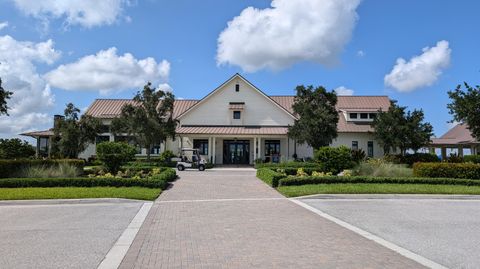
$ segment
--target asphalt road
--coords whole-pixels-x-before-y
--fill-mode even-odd
[[[112,200],[68,201],[8,202],[0,202],[0,268],[96,268],[142,206],[142,202],[116,199]]]
[[[433,200],[428,197],[416,197],[408,196],[400,198],[399,197],[383,196],[384,199],[363,199],[373,197],[365,196],[330,196],[326,199],[302,199],[302,201],[328,214],[373,234],[431,260],[450,268],[478,268],[480,264],[480,202],[477,198],[459,197],[459,199],[445,199],[446,197],[437,197]]]

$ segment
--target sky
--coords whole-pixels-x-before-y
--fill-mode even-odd
[[[9,103],[10,117],[0,116],[0,137],[13,137],[25,131],[48,129],[52,126],[53,114],[62,114],[65,104],[72,102],[83,111],[97,98],[131,98],[148,80],[161,90],[172,90],[177,98],[198,99],[203,97],[237,72],[269,95],[293,95],[296,85],[323,86],[342,95],[387,95],[410,110],[423,109],[428,122],[433,125],[435,135],[440,136],[452,126],[451,118],[446,107],[449,102],[447,92],[465,81],[474,85],[479,84],[480,67],[479,60],[480,29],[477,21],[480,2],[472,0],[447,1],[429,0],[239,0],[235,1],[219,0],[143,0],[62,0],[0,0],[0,74],[4,88],[14,93]]]

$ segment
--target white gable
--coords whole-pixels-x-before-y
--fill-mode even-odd
[[[236,75],[189,110],[184,114],[179,117],[180,124],[185,125],[236,125],[285,126],[293,124],[294,119],[293,116],[241,77],[241,76]],[[231,109],[230,103],[244,103],[243,109]],[[237,120],[233,119],[233,110],[241,110],[241,119]],[[239,86],[239,92],[235,91],[237,83]]]

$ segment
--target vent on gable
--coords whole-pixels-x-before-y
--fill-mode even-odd
[[[235,91],[238,92],[240,91],[240,85],[237,83],[235,86]]]

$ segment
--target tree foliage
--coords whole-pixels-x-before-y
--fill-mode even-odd
[[[80,110],[71,103],[68,103],[64,111],[64,117],[56,120],[54,124],[54,134],[52,148],[52,155],[57,157],[70,158],[78,158],[78,155],[85,150],[89,143],[94,143],[101,124],[99,120],[88,115],[83,115],[79,117]]]
[[[112,125],[112,131],[115,133],[125,133],[133,137],[136,143],[147,149],[147,158],[149,161],[151,149],[154,145],[158,145],[167,140],[168,137],[175,138],[175,132],[177,121],[173,118],[174,96],[171,92],[167,92],[157,89],[151,88],[151,83],[149,82],[142,91],[137,93],[133,99],[136,104],[128,104],[123,107],[120,117],[113,120]]]
[[[27,142],[21,140],[17,138],[11,139],[0,139],[0,159],[13,159],[26,158],[33,157],[36,152],[34,147]]]
[[[96,149],[97,157],[104,165],[107,170],[112,173],[117,173],[121,167],[121,166],[134,159],[136,152],[135,147],[123,142],[102,142],[97,145]]]
[[[4,114],[8,116],[8,111],[9,107],[7,105],[7,100],[11,98],[11,96],[13,93],[6,90],[2,87],[2,80],[0,77],[0,115]]]
[[[289,136],[295,139],[300,143],[306,143],[315,149],[318,149],[323,146],[328,146],[337,135],[337,125],[339,118],[338,112],[336,110],[337,97],[335,91],[329,92],[322,86],[315,88],[311,86],[306,87],[302,85],[296,87],[296,94],[294,103],[292,107],[297,117],[293,126],[290,126],[288,132]]]
[[[466,123],[473,136],[478,140],[480,140],[480,86],[473,87],[466,83],[464,83],[466,90],[463,90],[461,85],[458,85],[456,89],[448,92],[448,94],[451,100],[451,103],[447,105],[450,114],[452,114],[455,121]]]
[[[416,152],[421,148],[427,146],[433,133],[433,128],[431,124],[427,122],[424,122],[424,114],[422,110],[406,111],[406,107],[398,106],[396,101],[392,101],[388,111],[380,111],[373,123],[374,135],[378,142],[383,148],[385,154],[389,154],[391,150],[395,151],[398,147],[403,155],[409,148]]]

